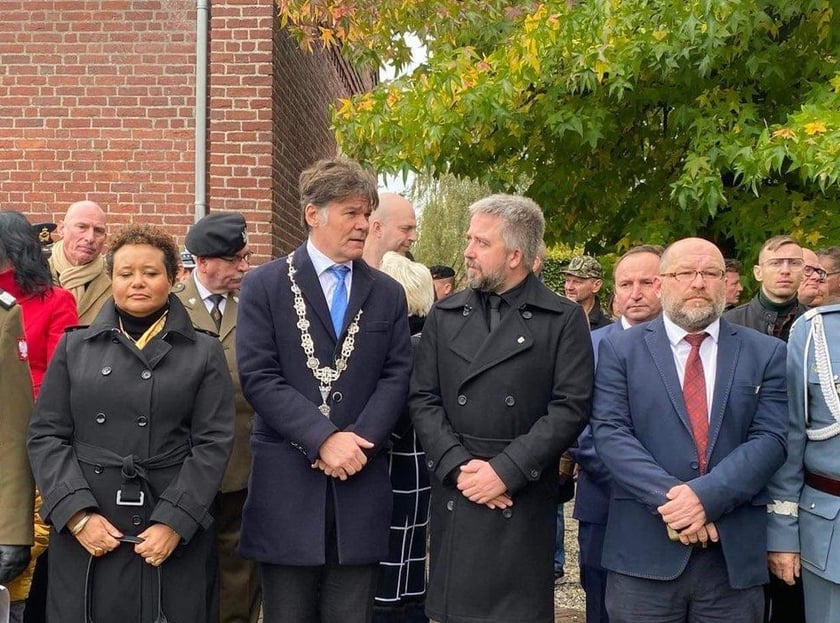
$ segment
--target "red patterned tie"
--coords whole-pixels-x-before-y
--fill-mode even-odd
[[[686,363],[683,388],[683,393],[687,411],[693,434],[699,460],[700,471],[702,475],[706,470],[706,453],[708,441],[708,432],[709,426],[706,387],[703,365],[700,356],[700,346],[708,334],[704,332],[697,334],[689,334],[683,339],[691,345],[691,350]]]

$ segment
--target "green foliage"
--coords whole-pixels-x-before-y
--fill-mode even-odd
[[[840,184],[840,12],[830,0],[591,0],[584,1],[387,0],[366,4],[343,1],[312,0],[304,5],[342,11],[317,14],[318,23],[341,29],[348,53],[364,63],[406,62],[405,33],[413,33],[427,46],[428,60],[408,75],[380,85],[372,92],[339,103],[334,121],[344,152],[389,172],[421,171],[477,179],[495,190],[523,189],[546,209],[549,240],[583,245],[589,253],[622,252],[638,242],[663,243],[688,235],[701,235],[716,241],[727,255],[747,259],[761,241],[776,233],[793,233],[811,247],[840,242]],[[298,11],[287,24],[305,26],[306,16]]]
[[[466,179],[459,179],[448,174],[436,179],[429,175],[421,175],[414,179],[410,193],[415,204],[421,208],[418,227],[418,239],[413,248],[413,253],[418,261],[430,266],[436,264],[448,265],[456,271],[456,284],[462,283],[465,277],[463,253],[465,246],[465,239],[470,220],[468,210],[469,205],[481,198],[487,196],[490,192],[488,186]]]

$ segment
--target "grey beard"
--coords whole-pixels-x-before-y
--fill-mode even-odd
[[[711,302],[711,308],[699,309],[673,308],[669,305],[666,306],[666,311],[669,318],[678,326],[691,333],[695,333],[704,329],[721,316],[725,306],[725,299]]]
[[[497,292],[504,282],[504,276],[497,274],[485,275],[481,275],[473,278],[468,278],[468,285],[472,288],[484,292],[492,293]]]

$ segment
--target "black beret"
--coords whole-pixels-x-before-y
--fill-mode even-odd
[[[188,251],[197,257],[225,257],[234,255],[244,247],[247,243],[246,223],[244,217],[238,212],[214,212],[204,217],[194,224],[187,234],[185,241],[185,245]]]
[[[40,244],[44,246],[50,246],[53,242],[51,234],[54,232],[57,227],[56,223],[48,222],[34,224],[32,225],[33,231]]]
[[[429,268],[432,275],[433,279],[451,278],[455,276],[455,272],[453,268],[443,265],[434,265]]]

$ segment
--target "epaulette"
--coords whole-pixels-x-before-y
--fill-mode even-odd
[[[186,285],[182,282],[178,282],[172,286],[171,291],[173,293],[177,293],[175,294],[182,292],[186,287]]]
[[[830,313],[836,312],[840,312],[840,304],[832,304],[816,307],[810,308],[804,312],[802,316],[807,320],[812,319],[815,315],[820,314],[820,315]]]
[[[198,332],[206,334],[215,338],[217,339],[221,336],[219,334],[210,330],[206,329],[193,325],[193,328]]]
[[[4,309],[9,310],[13,308],[16,304],[16,299],[13,295],[8,292],[4,290],[0,289],[0,304]]]
[[[64,331],[66,333],[70,333],[79,330],[88,328],[91,325],[73,325],[75,326],[70,326],[65,328]]]

